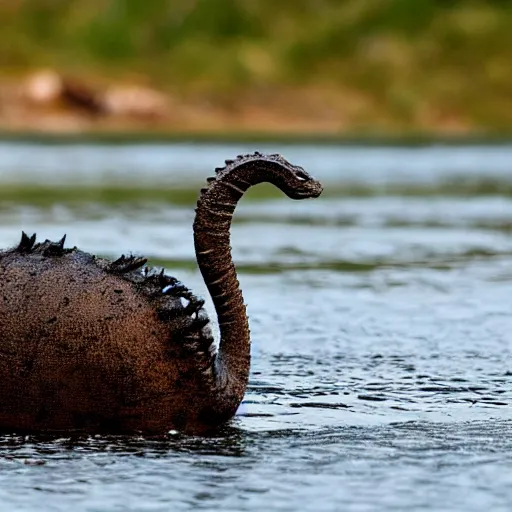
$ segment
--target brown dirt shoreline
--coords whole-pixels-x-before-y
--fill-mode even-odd
[[[451,139],[479,138],[498,135],[488,130],[484,131],[460,118],[426,107],[411,121],[396,119],[379,109],[370,99],[354,91],[328,87],[276,88],[269,90],[244,90],[232,95],[183,97],[136,84],[120,84],[96,85],[64,77],[53,71],[43,70],[21,78],[0,80],[0,134],[7,136],[37,135],[55,137],[98,135],[158,137],[293,139],[393,138],[418,139],[428,138]]]

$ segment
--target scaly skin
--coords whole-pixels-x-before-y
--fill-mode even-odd
[[[292,165],[278,155],[257,154],[240,156],[219,169],[199,197],[194,225],[194,239],[198,264],[216,309],[221,336],[217,353],[203,301],[175,279],[145,267],[146,259],[124,256],[113,262],[98,258],[74,248],[65,250],[64,241],[35,244],[35,236],[30,238],[24,234],[18,247],[0,253],[0,430],[13,432],[124,433],[165,434],[170,428],[197,434],[218,427],[234,415],[245,393],[250,369],[250,339],[247,315],[231,254],[229,234],[232,216],[238,201],[249,186],[265,181],[273,183],[293,199],[319,196],[323,188],[302,169]]]

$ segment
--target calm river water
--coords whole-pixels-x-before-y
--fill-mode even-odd
[[[265,186],[250,192],[237,209],[231,242],[250,316],[253,339],[253,363],[249,391],[237,416],[228,427],[210,439],[170,435],[167,440],[132,438],[39,439],[14,435],[0,437],[0,511],[179,511],[183,510],[362,511],[508,511],[512,509],[512,146],[393,148],[181,144],[159,145],[39,145],[0,143],[0,246],[15,245],[22,230],[56,240],[67,232],[69,244],[112,258],[131,251],[145,255],[203,295],[207,294],[195,265],[191,225],[195,198],[206,177],[226,158],[255,149],[281,153],[325,182],[325,195],[317,201],[292,202]]]

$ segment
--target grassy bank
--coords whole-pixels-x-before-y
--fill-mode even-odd
[[[408,132],[477,133],[509,131],[512,124],[512,5],[504,0],[279,0],[193,0],[107,0],[15,0],[0,3],[1,31],[0,73],[10,77],[23,76],[28,70],[49,67],[94,83],[132,82],[149,84],[165,92],[177,103],[194,106],[198,131],[201,127],[201,111],[205,112],[206,129],[273,131],[340,133],[404,133]]]

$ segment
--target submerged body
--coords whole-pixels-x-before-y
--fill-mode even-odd
[[[0,428],[11,431],[78,430],[88,432],[164,432],[170,428],[192,428],[217,422],[215,412],[203,407],[205,400],[201,395],[202,386],[197,381],[205,377],[196,371],[200,361],[191,362],[201,351],[201,346],[188,346],[182,341],[185,327],[196,329],[199,340],[203,342],[204,366],[212,363],[208,348],[213,340],[208,326],[203,326],[205,313],[198,307],[199,319],[186,325],[187,314],[180,298],[185,290],[175,295],[162,295],[165,286],[173,288],[171,279],[158,274],[144,277],[138,269],[121,273],[112,270],[100,260],[75,249],[60,255],[45,256],[44,251],[37,247],[29,254],[16,251],[3,255],[0,266],[0,280],[3,292],[0,320],[0,374],[2,381],[0,396]],[[173,329],[169,329],[167,318],[176,318]]]
[[[195,247],[199,266],[216,308],[221,335],[218,354],[202,301],[175,279],[143,267],[146,259],[123,257],[113,263],[74,249],[64,249],[64,242],[35,244],[35,237],[29,238],[24,234],[18,247],[0,253],[0,430],[15,432],[99,432],[163,434],[171,429],[198,432],[217,427],[234,415],[244,395],[249,374],[250,342],[247,316],[230,251],[229,230],[236,203],[250,185],[265,181],[273,182],[293,198],[317,197],[322,188],[299,167],[293,166],[277,155],[265,156],[257,154],[241,156],[220,169],[200,196],[194,226]]]

